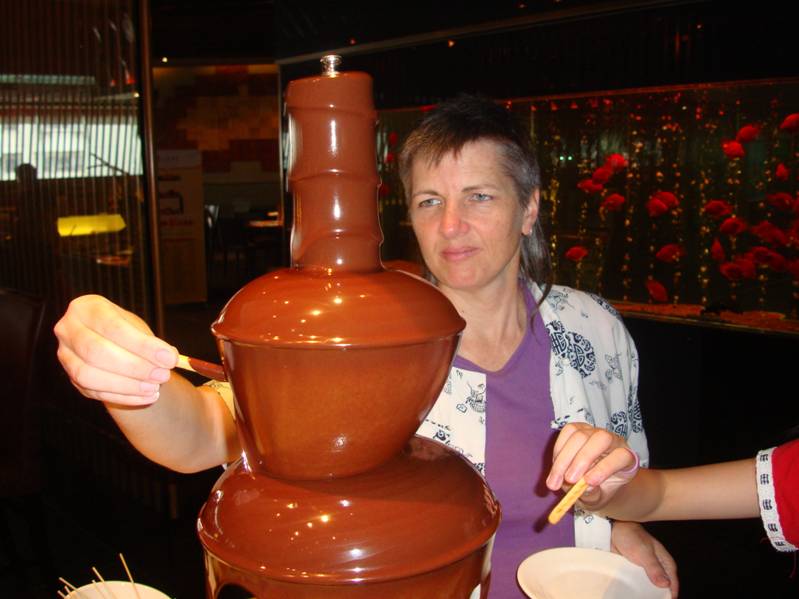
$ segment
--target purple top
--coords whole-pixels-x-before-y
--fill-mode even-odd
[[[565,518],[553,527],[545,519],[557,500],[543,485],[551,463],[552,448],[556,434],[549,425],[555,416],[549,389],[550,340],[540,315],[536,313],[520,344],[504,366],[498,371],[487,371],[457,355],[454,367],[486,374],[486,441],[485,470],[487,481],[502,506],[502,519],[493,548],[490,599],[508,599],[526,597],[516,583],[516,570],[523,559],[536,551],[559,546],[574,546],[574,525],[571,518]],[[523,286],[529,320],[536,306],[528,288]]]

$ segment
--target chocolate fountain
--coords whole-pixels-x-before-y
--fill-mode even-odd
[[[324,74],[290,82],[286,94],[291,155],[289,182],[295,203],[291,267],[264,275],[245,286],[227,304],[212,327],[234,395],[237,427],[244,454],[218,480],[199,516],[198,532],[205,551],[208,599],[216,599],[226,585],[241,587],[259,599],[361,598],[470,599],[487,596],[491,542],[499,521],[499,506],[480,475],[464,458],[439,443],[413,435],[444,385],[464,322],[446,298],[432,285],[412,275],[384,269],[379,259],[380,232],[376,199],[375,122],[371,78],[362,72],[337,72],[338,57],[324,57]]]

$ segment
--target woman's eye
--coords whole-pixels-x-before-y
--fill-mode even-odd
[[[441,203],[439,198],[432,197],[430,198],[425,198],[418,202],[418,207],[426,207],[435,206]]]
[[[474,200],[478,202],[484,202],[492,199],[494,197],[489,194],[483,193],[475,193],[470,197]]]

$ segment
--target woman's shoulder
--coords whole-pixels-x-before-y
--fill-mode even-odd
[[[578,319],[601,320],[612,319],[619,322],[623,321],[620,314],[611,303],[599,295],[560,285],[553,285],[545,300],[545,304],[552,312],[552,316],[561,320],[574,318]]]

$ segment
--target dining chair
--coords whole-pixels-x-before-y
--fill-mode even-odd
[[[22,577],[30,565],[36,564],[44,575],[51,574],[53,568],[42,501],[44,482],[41,429],[41,398],[37,387],[43,373],[37,372],[38,353],[41,348],[45,303],[44,299],[14,290],[0,287],[0,331],[2,335],[0,346],[0,378],[3,382],[4,392],[0,404],[0,421],[3,425],[3,433],[0,437],[0,546],[6,552],[12,575]],[[34,554],[23,557],[24,553]]]

